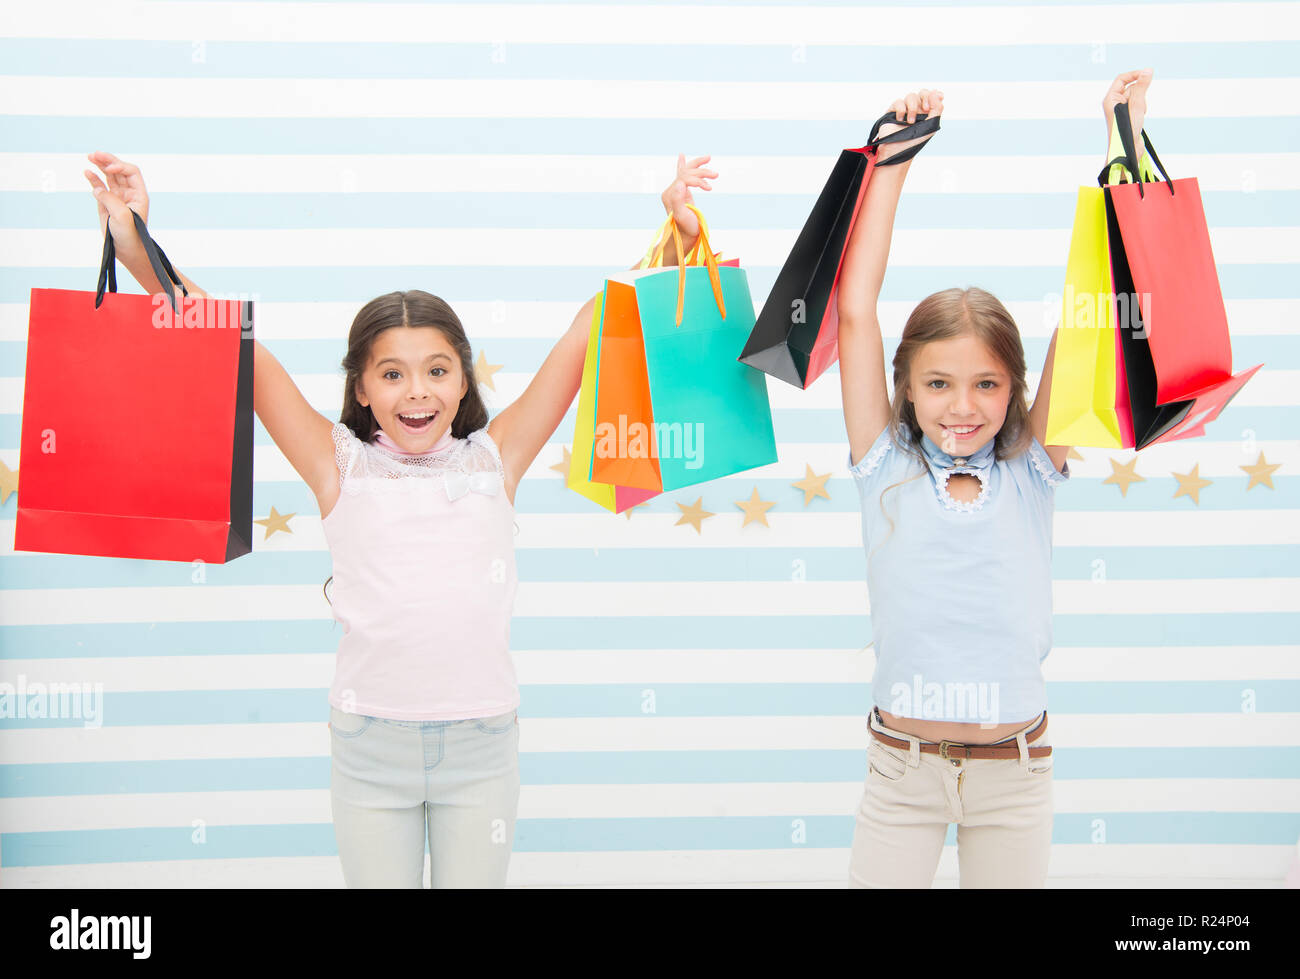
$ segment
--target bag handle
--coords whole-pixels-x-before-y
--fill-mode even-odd
[[[709,242],[707,227],[699,210],[692,204],[687,204],[688,208],[695,214],[700,223],[700,233],[693,254],[701,250],[707,267],[713,294],[721,316],[725,320],[727,315],[722,294],[718,262]],[[683,315],[685,272],[686,265],[680,265],[678,273],[678,299],[676,319],[676,326],[681,325]],[[673,232],[679,255],[681,250],[680,233],[674,220]]]
[[[671,217],[665,221],[656,234],[656,244],[652,244],[637,267],[641,269],[662,267],[662,259],[671,230]],[[697,208],[693,208],[704,232],[704,236],[697,236],[695,245],[686,257],[684,265],[693,266],[701,266],[707,264],[700,253],[703,242],[707,240],[708,228],[707,222]],[[717,252],[714,257],[720,260],[723,252]]]
[[[152,269],[164,288],[169,281],[180,287],[182,295],[188,295],[187,289],[161,249],[152,239],[142,218],[136,212],[131,211],[135,226]],[[115,247],[111,232],[106,226],[94,308],[99,308],[106,292],[117,293]],[[164,289],[174,312],[180,313],[173,290]]]
[[[681,260],[678,266],[678,298],[675,325],[680,326],[683,318],[684,302],[685,268],[691,265],[705,265],[708,269],[715,301],[724,320],[726,316],[725,304],[722,295],[717,259],[709,243],[707,223],[698,208],[692,204],[686,204],[699,220],[700,231],[695,245],[688,256],[682,257],[682,244],[680,231],[674,217],[670,214],[661,229],[660,242],[640,263],[639,268],[660,268],[667,241],[666,231],[670,231],[676,246],[678,255]]]
[[[1103,181],[1102,185],[1133,181],[1132,176],[1127,167],[1127,160],[1124,154],[1118,121],[1112,114],[1112,128],[1107,150],[1110,160],[1103,167],[1098,180]],[[1140,176],[1147,181],[1154,181],[1156,177],[1154,168],[1148,155],[1144,153],[1139,162]]]
[[[930,117],[922,112],[918,114],[915,123],[884,137],[878,137],[879,127],[888,122],[897,122],[894,112],[890,111],[881,116],[872,126],[867,143],[861,150],[877,149],[885,143],[902,142],[939,131],[940,126],[940,116]],[[875,166],[885,166],[897,164],[912,159],[929,143],[928,139],[923,142],[900,152],[886,160],[876,162]]]
[[[654,240],[637,266],[638,269],[656,268],[660,267],[670,229],[671,216],[668,217],[660,227],[655,236]]]
[[[668,216],[656,234],[655,243],[650,246],[637,268],[641,269],[662,267],[662,262],[668,239],[671,235],[672,215]],[[691,265],[701,265],[706,264],[701,260],[700,251],[702,242],[707,240],[708,225],[698,210],[693,207],[704,233],[698,236],[695,245],[682,264]]]
[[[1117,157],[1105,165],[1099,175],[1099,184],[1104,186],[1106,173],[1116,163],[1124,163],[1128,173],[1139,186],[1139,196],[1144,199],[1144,183],[1149,182],[1160,182],[1156,180],[1145,181],[1140,168],[1132,132],[1131,118],[1128,105],[1120,102],[1115,107],[1114,113],[1124,151],[1124,158]],[[1170,190],[1172,196],[1175,192],[1174,183],[1163,166],[1144,128],[1141,134],[1145,148]]]

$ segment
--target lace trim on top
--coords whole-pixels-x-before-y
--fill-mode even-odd
[[[1032,440],[1029,447],[1030,458],[1034,466],[1047,484],[1054,487],[1066,481],[1070,477],[1068,461],[1063,464],[1063,469],[1058,471],[1044,449],[1038,445],[1037,440]]]
[[[852,467],[858,474],[865,477],[870,475],[878,465],[892,446],[892,438],[887,437],[878,447],[867,455],[856,467]]]
[[[496,474],[504,482],[504,470],[497,447],[485,429],[474,431],[442,452],[423,456],[397,456],[375,443],[363,443],[343,422],[333,425],[332,434],[335,444],[335,457],[342,489],[354,494],[361,491],[355,480],[370,478],[435,478],[451,476],[469,477],[482,473]]]
[[[970,501],[959,501],[951,497],[947,490],[947,484],[952,475],[959,474],[953,471],[945,471],[941,482],[936,482],[935,485],[940,501],[946,509],[961,512],[971,512],[982,509],[983,505],[989,494],[989,484],[985,479],[974,473],[965,473],[962,475],[973,475],[979,480],[981,488],[979,493],[975,499]]]

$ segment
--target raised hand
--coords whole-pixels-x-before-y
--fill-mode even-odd
[[[918,112],[932,118],[941,115],[943,110],[943,91],[923,89],[896,100],[890,105],[890,111],[894,112],[897,123],[884,123],[879,130],[879,136],[890,135],[916,122]],[[928,135],[904,142],[882,144],[879,149],[878,160],[883,162],[900,151],[928,140],[933,134]]]
[[[89,153],[87,158],[104,173],[103,181],[90,169],[83,171],[90,185],[97,203],[101,234],[111,228],[114,245],[123,264],[130,266],[132,259],[145,255],[130,212],[135,212],[147,224],[149,199],[142,175],[138,167],[120,160],[108,152]]]
[[[703,167],[712,157],[705,155],[688,162],[683,154],[678,155],[676,176],[661,196],[666,211],[673,216],[681,233],[686,237],[693,238],[699,234],[699,221],[688,206],[694,203],[690,188],[696,187],[706,191],[712,190],[708,180],[717,178],[718,172]]]
[[[1146,94],[1153,77],[1153,69],[1143,69],[1124,72],[1116,76],[1103,99],[1102,105],[1108,140],[1113,127],[1115,106],[1121,103],[1128,104],[1134,143],[1140,155],[1142,150],[1141,133],[1147,108]]]

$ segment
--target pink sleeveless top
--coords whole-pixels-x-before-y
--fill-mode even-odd
[[[514,509],[506,496],[500,452],[484,428],[461,440],[446,436],[427,454],[405,454],[379,432],[379,442],[364,443],[340,422],[332,428],[342,489],[336,505],[321,522],[333,559],[333,580],[329,593],[335,619],[344,627],[328,702],[347,712],[404,720],[450,720],[498,715],[517,708],[520,700],[509,644],[510,623],[517,582],[514,548]]]

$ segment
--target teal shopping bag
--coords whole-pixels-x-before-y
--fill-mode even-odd
[[[632,271],[607,278],[604,291],[597,384],[597,411],[591,480],[658,491],[673,490],[776,462],[777,454],[765,374],[737,360],[755,323],[754,307],[744,269],[711,261],[708,265]]]

